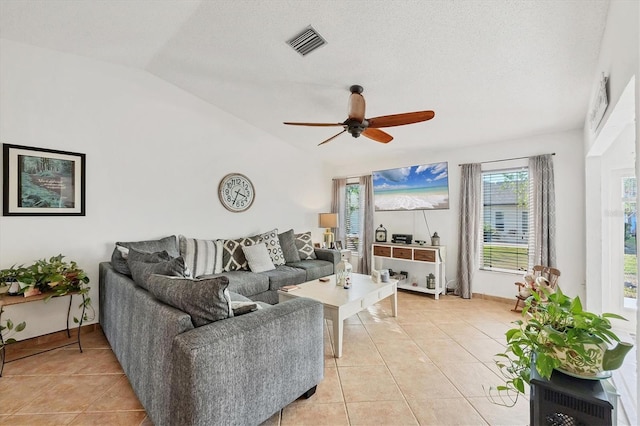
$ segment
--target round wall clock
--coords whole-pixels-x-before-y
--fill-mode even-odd
[[[230,173],[222,178],[219,185],[218,192],[220,201],[225,208],[232,212],[241,212],[250,208],[254,200],[255,196],[254,186],[251,181],[244,175],[237,173]]]

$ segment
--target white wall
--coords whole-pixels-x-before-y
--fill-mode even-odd
[[[425,211],[431,233],[437,231],[441,238],[441,245],[446,246],[447,253],[446,276],[448,281],[456,279],[459,216],[460,172],[459,164],[529,156],[555,152],[554,160],[556,192],[557,262],[562,274],[560,285],[567,294],[584,296],[585,269],[584,258],[584,159],[582,153],[582,133],[575,131],[544,135],[448,151],[431,152],[427,150],[412,152],[401,158],[390,158],[382,162],[373,162],[335,169],[334,176],[366,174],[376,170],[446,161],[449,167],[449,186],[450,206],[448,210]],[[383,223],[390,237],[392,233],[411,233],[414,238],[430,241],[422,211],[412,212],[376,212],[374,223],[376,228]],[[478,271],[473,282],[472,292],[514,299],[515,291],[514,283],[522,275],[485,271]]]
[[[178,234],[202,238],[230,238],[256,234],[276,227],[280,230],[312,231],[319,242],[323,231],[317,227],[317,213],[329,209],[330,179],[322,164],[238,119],[147,73],[7,41],[0,39],[0,141],[6,143],[84,153],[87,157],[86,217],[0,217],[0,269],[61,253],[88,271],[91,281],[91,297],[98,308],[98,262],[109,259],[115,241],[132,241]],[[27,304],[9,308],[6,314],[16,322],[27,320],[27,329],[16,337],[23,339],[63,328],[65,300],[53,300],[46,305]],[[254,182],[257,197],[251,209],[243,213],[230,213],[218,202],[217,189],[220,179],[229,172],[242,172]]]
[[[607,174],[603,173],[600,155],[605,152],[629,124],[635,122],[635,135],[636,153],[640,152],[637,135],[640,128],[640,99],[638,94],[640,82],[638,78],[640,74],[640,3],[635,1],[627,1],[613,0],[610,5],[599,56],[592,83],[592,105],[597,91],[602,72],[608,77],[608,107],[596,132],[592,130],[587,119],[584,129],[584,156],[590,156],[586,160],[586,197],[588,209],[586,213],[587,237],[587,290],[586,305],[589,310],[599,312],[603,310],[602,300],[609,293],[608,286],[602,286],[603,279],[608,279],[603,264],[604,254],[601,247],[604,232],[602,218],[606,214],[601,198],[603,187],[602,179],[607,179]],[[640,176],[640,161],[636,155],[635,162],[636,176]],[[635,90],[624,92],[635,77]],[[640,319],[640,309],[638,313]]]

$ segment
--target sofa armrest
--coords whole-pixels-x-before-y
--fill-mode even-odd
[[[340,261],[341,257],[340,251],[332,249],[315,248],[314,250],[317,258],[321,260],[332,262],[334,265],[334,272],[335,268]]]
[[[323,308],[322,304],[311,299],[299,298],[248,314],[212,323],[184,333],[175,338],[173,346],[173,369],[166,374],[171,374],[172,392],[172,415],[171,424],[192,425],[235,424],[259,424],[315,386],[322,380],[324,371]]]

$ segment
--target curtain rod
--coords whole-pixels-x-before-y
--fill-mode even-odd
[[[371,173],[367,174],[350,176],[345,176],[333,177],[332,180],[341,179],[347,179],[358,178],[362,177],[371,176]]]
[[[497,160],[493,160],[481,162],[476,163],[478,164],[482,164],[507,161],[522,159],[526,159],[531,157],[513,157],[515,158],[510,158]],[[556,155],[556,153],[550,153],[552,154],[547,154],[550,155]],[[458,164],[458,166],[462,166],[462,164]],[[547,155],[545,154],[538,154],[541,155]],[[470,163],[465,163],[468,164]]]

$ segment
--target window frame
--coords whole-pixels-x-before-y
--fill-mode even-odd
[[[527,159],[519,159],[498,164],[483,164],[481,174],[481,206],[479,242],[478,259],[479,269],[483,271],[504,273],[521,275],[532,268],[532,248],[531,239],[533,235],[533,227],[530,200],[531,196],[530,177]],[[526,204],[526,209],[517,206],[512,215],[514,219],[510,223],[504,214],[502,223],[504,227],[502,234],[508,234],[503,238],[517,241],[508,244],[515,244],[521,250],[525,250],[523,254],[515,254],[515,265],[516,269],[485,265],[485,244],[495,242],[491,229],[494,225],[489,222],[489,229],[485,228],[487,217],[485,206],[485,176],[489,174],[517,173],[518,172],[527,171]],[[489,220],[495,220],[495,210],[490,212]],[[487,231],[492,235],[489,241],[485,241]],[[527,219],[526,223],[522,220],[526,214]],[[522,243],[517,242],[519,238]],[[520,256],[525,258],[520,260]]]

